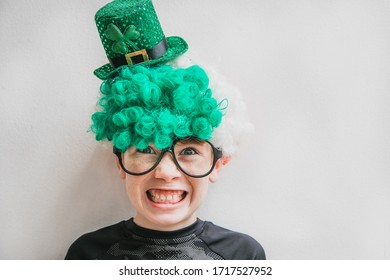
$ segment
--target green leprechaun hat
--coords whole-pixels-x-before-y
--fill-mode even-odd
[[[187,43],[182,38],[175,36],[169,37],[165,37],[151,0],[114,0],[103,7],[95,14],[95,19],[100,37],[110,63],[107,64],[95,70],[94,73],[97,77],[103,80],[114,76],[119,68],[125,65],[130,67],[134,65],[141,64],[146,66],[151,65],[162,64],[174,59],[187,51],[188,47]]]

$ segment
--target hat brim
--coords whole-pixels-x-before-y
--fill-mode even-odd
[[[180,37],[175,36],[171,36],[166,38],[168,46],[168,48],[164,55],[157,59],[144,62],[140,64],[132,65],[126,65],[116,68],[115,68],[109,63],[95,70],[94,73],[99,79],[104,80],[111,78],[117,75],[118,71],[124,67],[133,67],[137,65],[149,66],[153,65],[162,64],[172,60],[185,53],[188,49],[188,45],[185,40]]]

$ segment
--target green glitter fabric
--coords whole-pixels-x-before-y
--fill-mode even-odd
[[[132,29],[137,32],[139,32],[137,36],[126,38],[129,39],[133,39],[138,48],[135,49],[148,49],[153,47],[162,40],[164,34],[154,8],[151,0],[117,0],[109,3],[100,9],[95,15],[95,19],[98,30],[100,36],[108,58],[114,58],[122,53],[113,50],[113,44],[116,40],[124,42],[126,30]],[[122,37],[118,34],[123,32]],[[114,33],[113,28],[116,29]]]
[[[151,49],[160,43],[165,36],[153,5],[152,0],[116,0],[107,4],[96,12],[95,19],[100,38],[107,56],[110,60],[133,52]],[[186,41],[180,37],[176,36],[166,36],[167,50],[160,56],[141,63],[145,66],[154,65],[161,65],[176,58],[186,52],[188,48]],[[111,64],[105,64],[94,71],[94,75],[103,80],[113,77],[120,71]]]
[[[98,141],[106,139],[113,142],[114,146],[124,152],[132,145],[139,149],[144,149],[152,142],[157,148],[162,149],[169,147],[175,138],[182,138],[195,137],[208,141],[212,136],[213,130],[220,125],[224,110],[213,96],[211,91],[208,87],[209,83],[208,76],[200,66],[194,66],[184,69],[177,69],[165,65],[160,67],[150,68],[139,66],[123,68],[117,77],[104,81],[100,88],[102,96],[98,102],[102,110],[93,114],[91,130],[95,133]]]

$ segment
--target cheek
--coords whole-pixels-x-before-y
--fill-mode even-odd
[[[138,201],[140,197],[142,194],[142,180],[140,180],[140,178],[133,176],[129,175],[125,177],[125,181],[126,189],[130,201]]]
[[[207,193],[208,189],[209,182],[209,178],[205,177],[206,178],[194,179],[191,180],[192,190],[194,198],[203,200]]]

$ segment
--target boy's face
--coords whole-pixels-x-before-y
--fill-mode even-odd
[[[222,165],[221,160],[218,160],[214,169],[208,176],[201,178],[193,178],[186,175],[179,170],[173,161],[171,153],[166,153],[157,167],[153,170],[145,175],[137,176],[130,175],[124,172],[117,162],[120,177],[125,180],[127,192],[130,200],[136,211],[134,219],[135,223],[140,226],[145,228],[163,231],[170,231],[180,229],[190,225],[196,221],[196,211],[204,200],[207,193],[209,183],[215,182]],[[126,161],[126,155],[123,160]]]

